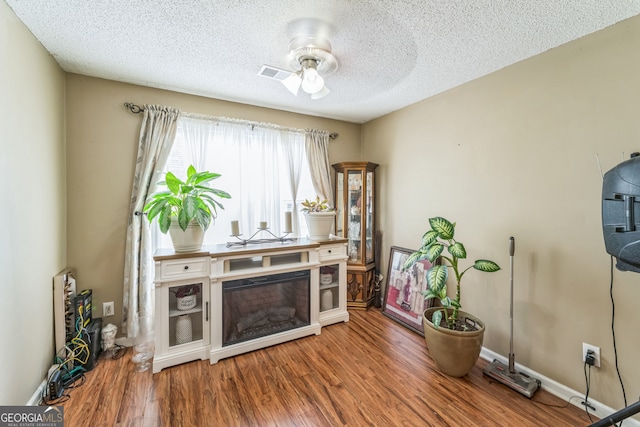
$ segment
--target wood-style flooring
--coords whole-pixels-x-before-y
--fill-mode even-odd
[[[219,361],[212,365],[207,361],[196,361],[165,369],[157,374],[136,372],[129,352],[119,359],[101,358],[96,368],[86,374],[86,382],[81,386],[67,391],[71,399],[64,403],[65,426],[366,426],[585,426],[592,423],[584,411],[542,390],[531,400],[481,374],[486,361],[480,360],[470,373],[462,378],[450,378],[439,373],[426,348],[424,338],[385,316],[377,309],[350,312],[350,321],[325,327],[320,335],[308,337]]]

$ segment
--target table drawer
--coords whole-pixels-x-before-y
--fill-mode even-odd
[[[319,261],[322,262],[328,260],[341,259],[347,257],[346,250],[346,243],[341,243],[337,244],[325,245],[321,246],[319,250]]]
[[[182,278],[193,277],[208,276],[210,259],[209,257],[204,257],[200,258],[194,258],[163,261],[161,267],[161,278],[164,280],[178,280]]]

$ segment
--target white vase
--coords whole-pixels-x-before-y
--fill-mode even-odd
[[[321,296],[321,311],[324,311],[329,310],[334,308],[333,303],[333,294],[332,289],[326,289],[322,291]]]
[[[140,316],[138,320],[138,330],[137,335],[134,339],[133,351],[132,356],[132,360],[136,365],[136,372],[142,372],[147,371],[151,366],[151,361],[154,356],[155,347],[154,340],[154,316]]]
[[[133,352],[132,360],[136,365],[136,372],[143,372],[147,370],[151,367],[151,360],[154,355],[155,346],[153,341],[147,341],[134,345]]]
[[[308,212],[304,214],[307,224],[309,236],[309,240],[325,240],[329,239],[335,219],[336,211],[330,211],[328,212]]]
[[[180,315],[176,320],[175,330],[176,338],[176,344],[182,344],[187,343],[192,341],[192,323],[190,315]]]
[[[187,295],[189,296],[181,297],[177,297],[176,299],[177,309],[180,310],[189,310],[195,307],[197,303],[197,299],[196,295]]]
[[[169,228],[169,232],[174,248],[174,252],[188,252],[199,251],[202,247],[205,232],[195,220],[189,223],[185,231],[182,230],[179,225],[177,219],[173,219]]]

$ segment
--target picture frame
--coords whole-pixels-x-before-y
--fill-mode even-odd
[[[403,271],[404,264],[409,256],[416,251],[392,245],[390,252],[382,313],[420,335],[424,336],[422,324],[422,314],[425,309],[435,305],[435,299],[425,300],[422,292],[428,288],[426,271],[438,262],[432,263],[427,259],[419,261],[409,270]]]

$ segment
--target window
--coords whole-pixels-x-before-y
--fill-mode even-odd
[[[305,152],[305,132],[253,126],[238,122],[219,122],[206,118],[182,116],[178,120],[176,137],[164,170],[170,171],[185,180],[187,167],[191,164],[199,171],[207,170],[221,174],[220,178],[213,181],[211,186],[228,192],[232,198],[223,200],[224,210],[218,210],[216,220],[206,232],[204,245],[212,245],[232,241],[230,224],[232,220],[239,220],[242,239],[248,239],[258,230],[259,222],[266,221],[270,231],[278,236],[283,236],[284,214],[287,210],[294,212],[292,237],[307,235],[306,224],[298,210],[301,200],[315,198],[316,193],[313,187]],[[171,247],[170,237],[157,232],[155,238],[157,247]],[[296,176],[299,176],[296,198],[298,209],[294,209],[294,193]],[[261,233],[256,238],[269,238],[268,233]]]

